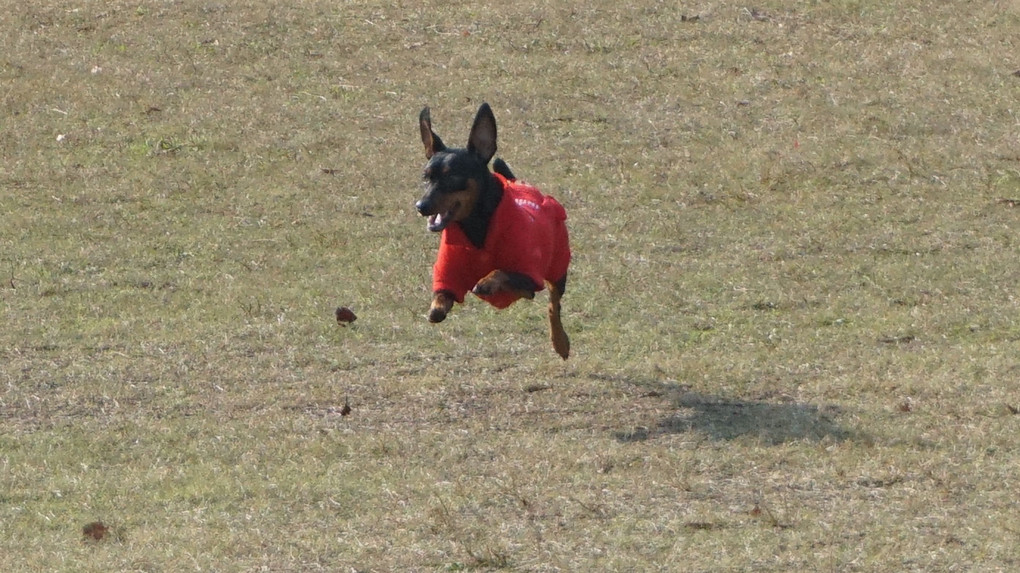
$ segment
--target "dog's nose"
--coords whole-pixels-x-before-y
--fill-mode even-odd
[[[424,199],[418,201],[415,205],[416,210],[422,215],[429,215],[431,208],[431,202]]]

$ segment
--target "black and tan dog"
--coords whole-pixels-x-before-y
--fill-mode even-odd
[[[504,308],[521,298],[533,299],[536,292],[548,286],[550,293],[548,314],[553,348],[565,360],[569,355],[569,339],[562,326],[560,301],[565,289],[570,256],[565,210],[555,199],[516,179],[505,162],[498,158],[494,163],[495,174],[487,168],[497,149],[497,135],[495,118],[489,105],[483,103],[476,114],[466,148],[448,148],[432,129],[429,108],[424,108],[418,118],[427,161],[423,175],[425,193],[416,204],[417,211],[428,218],[428,230],[442,233],[440,248],[433,276],[433,298],[428,315],[429,322],[443,322],[455,302],[462,303],[468,290],[498,308]]]

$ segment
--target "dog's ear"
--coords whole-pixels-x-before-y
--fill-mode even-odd
[[[419,117],[419,121],[422,141],[425,148],[426,159],[430,159],[436,153],[446,150],[446,148],[439,136],[432,130],[429,107],[426,106],[421,112]]]
[[[497,135],[496,122],[492,111],[488,103],[483,103],[477,113],[469,136],[467,150],[476,154],[487,166],[497,149]]]

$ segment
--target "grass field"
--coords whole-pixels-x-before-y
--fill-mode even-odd
[[[832,0],[668,3],[655,0],[509,3],[114,1],[41,2],[7,4],[0,19],[0,571],[1014,571],[1020,568],[1020,238],[1020,9],[1015,2]],[[414,210],[424,158],[415,118],[429,104],[436,131],[461,146],[480,102],[491,102],[500,128],[500,157],[567,207],[575,257],[563,312],[575,355],[563,363],[547,341],[544,296],[500,312],[471,299],[439,326],[426,323],[431,267],[438,241]],[[349,305],[360,318],[344,328],[332,316],[336,306]],[[110,528],[98,542],[82,534],[96,520]]]

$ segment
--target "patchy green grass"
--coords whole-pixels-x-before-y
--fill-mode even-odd
[[[1020,566],[1018,424],[1020,151],[1018,9],[1009,3],[839,1],[681,4],[654,1],[432,5],[360,2],[35,2],[6,7],[0,26],[0,571],[391,571],[395,570],[1010,571]],[[575,356],[563,364],[548,345],[541,301],[498,312],[471,300],[438,327],[424,321],[436,241],[413,210],[423,157],[416,124],[419,108],[431,104],[436,129],[448,142],[461,145],[480,101],[492,103],[501,129],[500,152],[517,172],[559,198],[568,209],[576,259],[563,309]],[[331,316],[336,305],[353,307],[359,320],[343,328]],[[84,539],[82,528],[97,519],[111,528],[99,541]]]

